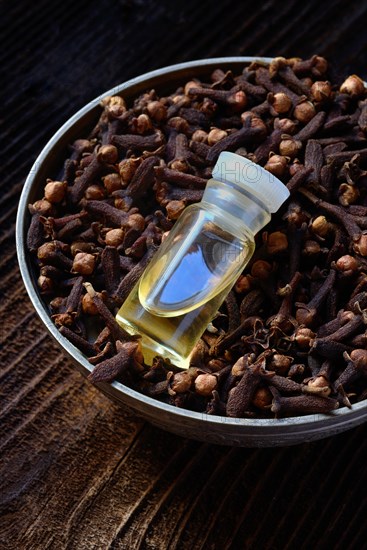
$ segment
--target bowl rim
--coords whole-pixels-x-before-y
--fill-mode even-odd
[[[108,90],[86,104],[67,120],[53,135],[46,144],[36,159],[25,181],[19,202],[16,223],[16,248],[21,275],[28,295],[39,317],[51,335],[74,362],[85,375],[91,373],[94,367],[89,363],[84,355],[60,333],[51,320],[45,305],[41,297],[33,284],[31,272],[27,259],[26,237],[29,197],[36,182],[39,168],[44,163],[52,149],[67,130],[71,129],[81,118],[97,106],[102,98],[112,95],[118,95],[132,87],[158,77],[161,78],[175,72],[211,65],[239,64],[255,62],[266,64],[271,63],[272,57],[250,56],[230,56],[201,59],[170,65],[151,71],[130,79]],[[289,433],[289,428],[294,425],[300,429],[313,426],[312,432],[335,426],[335,422],[341,415],[346,423],[351,422],[363,411],[367,412],[367,400],[353,404],[352,408],[341,407],[329,414],[315,414],[282,418],[235,418],[192,411],[188,409],[182,409],[145,395],[119,382],[115,381],[107,385],[112,390],[142,404],[157,412],[173,415],[180,419],[190,419],[197,422],[205,420],[208,428],[220,425],[239,428],[243,426],[246,430],[254,428],[257,434],[259,429],[263,429],[263,434],[277,432],[279,436],[283,433]],[[105,383],[96,385],[107,392]]]

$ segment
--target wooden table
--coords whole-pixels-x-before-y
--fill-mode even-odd
[[[46,333],[27,298],[18,270],[14,242],[14,225],[18,199],[27,172],[45,142],[69,116],[91,99],[120,82],[151,69],[184,60],[221,55],[282,55],[307,57],[316,52],[327,56],[338,73],[357,72],[366,78],[366,3],[334,2],[332,6],[322,2],[217,2],[130,0],[35,2],[2,0],[2,14],[2,133],[0,237],[1,258],[0,349],[1,410],[0,547],[5,550],[42,549],[201,549],[366,548],[366,429],[365,425],[333,438],[289,448],[267,449],[241,449],[207,445],[179,438],[152,427],[113,404],[79,374]]]

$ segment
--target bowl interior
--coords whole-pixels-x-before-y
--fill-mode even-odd
[[[31,220],[27,205],[41,197],[45,180],[49,177],[57,178],[68,153],[68,147],[74,140],[87,136],[97,122],[101,111],[99,105],[100,99],[109,95],[122,95],[129,105],[137,95],[154,88],[159,94],[169,94],[188,80],[197,77],[204,79],[209,77],[213,69],[220,67],[224,70],[241,71],[245,64],[254,61],[267,64],[272,58],[233,57],[193,61],[156,70],[128,81],[106,92],[85,106],[66,122],[47,144],[35,162],[25,183],[19,205],[16,230],[18,259],[24,283],[28,293],[39,316],[52,336],[68,354],[82,374],[88,375],[93,368],[82,353],[63,337],[52,322],[46,305],[37,288],[37,277],[32,266],[26,246],[26,234]],[[146,419],[156,425],[180,435],[220,444],[247,446],[267,446],[295,444],[307,440],[318,439],[347,429],[364,421],[367,409],[367,405],[363,402],[353,405],[353,409],[342,408],[329,415],[311,415],[281,419],[244,419],[213,416],[167,405],[144,395],[118,382],[110,384],[99,384],[101,390],[114,400],[127,406]]]

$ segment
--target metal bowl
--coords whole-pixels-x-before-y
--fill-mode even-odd
[[[27,206],[39,198],[46,178],[57,174],[67,154],[67,146],[76,139],[86,136],[98,119],[100,112],[99,101],[103,96],[121,94],[127,100],[132,99],[143,92],[152,88],[156,89],[159,93],[169,93],[186,81],[195,77],[206,78],[217,67],[239,71],[245,64],[255,60],[264,63],[270,62],[272,58],[236,57],[225,57],[200,60],[178,64],[159,69],[130,80],[108,91],[85,106],[66,122],[46,145],[34,164],[25,183],[19,204],[16,228],[16,240],[19,264],[24,283],[30,298],[39,316],[52,336],[71,358],[80,372],[87,377],[93,368],[80,351],[61,335],[51,320],[46,305],[38,292],[36,275],[31,265],[29,254],[26,248],[26,235],[30,221],[30,217]],[[352,409],[343,407],[328,415],[317,414],[281,419],[245,419],[214,416],[178,408],[160,402],[144,395],[118,382],[110,384],[104,383],[99,384],[100,390],[116,402],[128,407],[142,418],[161,428],[182,436],[218,444],[249,447],[264,447],[290,445],[323,438],[344,431],[365,421],[367,416],[367,402],[356,403]]]

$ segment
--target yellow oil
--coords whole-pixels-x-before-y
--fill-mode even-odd
[[[182,368],[189,368],[189,357],[192,350],[209,323],[213,318],[230,289],[226,289],[198,308],[182,315],[166,317],[153,315],[142,306],[139,300],[139,282],[134,288],[120,309],[116,317],[117,321],[129,332],[133,334],[140,334],[145,362],[150,365],[155,356],[159,355],[171,361],[175,365]]]
[[[116,319],[128,332],[140,334],[146,364],[151,364],[152,359],[158,355],[170,360],[175,365],[186,369],[189,365],[190,355],[195,345],[216,313],[246,263],[252,256],[254,245],[251,240],[239,243],[233,236],[225,243],[221,241],[221,249],[217,248],[217,254],[210,252],[211,262],[203,261],[205,251],[203,247],[196,247],[196,253],[192,254],[191,246],[180,256],[180,261],[169,262],[173,256],[177,257],[172,250],[163,252],[153,259],[141,281],[137,283],[117,314]],[[142,305],[141,296],[156,308],[154,313]],[[223,264],[223,257],[227,260]],[[165,267],[170,268],[166,272]]]

